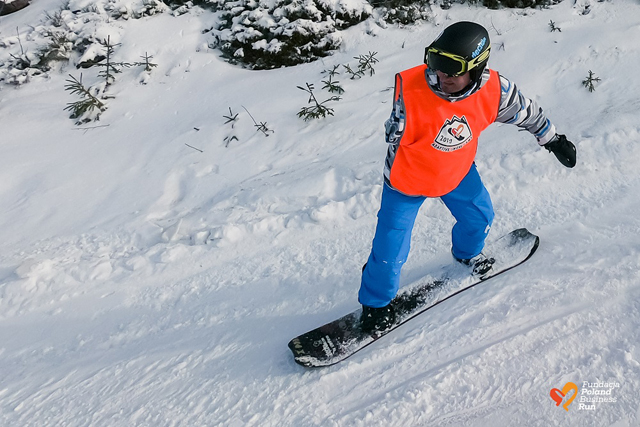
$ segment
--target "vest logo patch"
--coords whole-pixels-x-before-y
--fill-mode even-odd
[[[465,146],[472,138],[472,133],[465,116],[464,115],[460,118],[454,115],[452,119],[447,119],[439,132],[431,146],[438,150],[445,152],[451,152],[459,149]]]

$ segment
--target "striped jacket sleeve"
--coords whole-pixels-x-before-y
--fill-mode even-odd
[[[500,74],[501,92],[501,100],[498,115],[496,121],[502,123],[513,124],[528,131],[536,137],[541,146],[553,139],[556,134],[555,127],[546,116],[543,110],[535,101],[525,97],[519,90],[516,85],[505,77]]]
[[[387,154],[385,159],[384,172],[385,182],[390,185],[390,173],[400,141],[404,132],[406,116],[405,108],[400,85],[401,81],[397,74],[395,84],[393,108],[389,119],[384,123],[385,129],[385,140],[388,145]]]

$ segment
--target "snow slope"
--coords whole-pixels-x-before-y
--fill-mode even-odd
[[[525,425],[640,426],[640,217],[639,82],[633,77],[639,67],[640,12],[637,1],[598,2],[569,0],[545,10],[488,10],[458,3],[448,10],[434,9],[433,21],[415,27],[382,29],[370,20],[343,33],[343,49],[323,61],[286,69],[255,72],[232,67],[207,48],[203,29],[210,28],[216,17],[196,8],[179,17],[164,14],[138,20],[115,21],[104,31],[119,36],[118,57],[130,61],[149,51],[159,65],[143,86],[139,70],[126,70],[111,88],[112,100],[95,129],[79,130],[63,109],[72,100],[63,85],[73,66],[18,87],[0,86],[0,426],[498,426]],[[293,337],[356,308],[360,268],[369,251],[381,189],[381,174],[385,150],[382,124],[389,113],[394,73],[420,63],[423,49],[449,22],[472,19],[492,28],[492,66],[517,83],[524,94],[537,99],[559,130],[578,145],[577,168],[568,171],[529,135],[507,125],[494,125],[481,136],[477,165],[497,208],[491,239],[523,225],[542,237],[539,252],[524,266],[444,303],[336,367],[308,371],[295,364],[285,344]],[[451,216],[437,200],[424,204],[415,228],[412,253],[404,271],[403,285],[411,284],[448,259]],[[376,74],[354,81],[338,76],[346,91],[331,117],[307,123],[295,116],[308,97],[296,87],[312,82],[322,98],[322,71],[371,51],[377,52]],[[6,37],[60,6],[58,0],[42,0],[0,21],[0,36]],[[596,389],[583,383],[619,383],[610,393],[616,402],[595,403],[595,410],[578,409],[582,392]],[[577,384],[581,393],[566,412],[549,397],[552,388],[562,389],[568,381]],[[580,84],[590,69],[602,80],[591,94]],[[266,137],[257,130],[244,108],[275,132]],[[225,118],[230,107],[239,116],[233,130]],[[94,71],[84,70],[85,79],[96,79]],[[550,32],[550,19],[563,31]],[[225,137],[238,137],[225,146]]]

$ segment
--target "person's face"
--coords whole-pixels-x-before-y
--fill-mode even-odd
[[[443,92],[450,94],[458,92],[465,88],[471,81],[470,73],[468,72],[460,76],[449,76],[441,71],[437,70],[436,73],[440,82],[440,87]]]

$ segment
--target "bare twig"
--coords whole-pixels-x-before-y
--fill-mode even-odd
[[[185,143],[186,146],[202,153],[203,153],[203,150],[197,148]]]
[[[22,43],[21,42],[19,31],[19,27],[16,27],[16,31],[18,39],[19,44],[21,49],[21,53],[23,57],[25,54]]]
[[[110,126],[109,124],[105,125],[102,125],[89,127],[79,128],[74,128],[71,130],[81,130],[86,132],[86,131]]]
[[[268,137],[269,136],[269,132],[274,133],[274,131],[267,128],[267,126],[266,122],[260,122],[260,124],[259,125],[246,107],[242,106],[242,107],[247,113],[250,116],[254,123],[254,125],[257,129],[257,131],[261,131],[264,135]]]
[[[500,31],[494,26],[493,21],[491,18],[491,26],[498,36],[501,36],[502,34],[502,32]]]
[[[238,138],[234,135],[229,136],[225,137],[223,141],[225,142],[225,147],[226,149],[233,140],[238,141]]]

